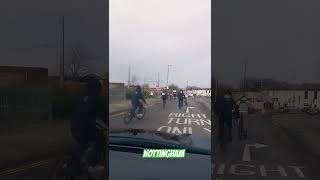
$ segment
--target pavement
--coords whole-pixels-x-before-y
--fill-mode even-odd
[[[0,180],[11,179],[23,179],[26,172],[33,171],[34,168],[38,168],[38,173],[42,174],[45,171],[41,170],[44,166],[49,166],[53,161],[56,155],[69,149],[72,139],[70,134],[68,121],[64,119],[56,119],[51,122],[47,120],[46,121],[40,120],[28,120],[28,123],[20,123],[19,126],[13,127],[4,131],[1,131],[0,136],[0,142],[2,143],[0,157]],[[25,179],[31,179],[39,176],[35,174],[30,177]],[[46,178],[47,174],[44,175],[42,179]]]
[[[69,121],[64,119],[56,119],[51,122],[47,120],[46,121],[40,120],[28,120],[22,121],[21,119],[19,126],[1,127],[0,136],[0,142],[2,143],[0,157],[0,180],[13,180],[17,179],[22,180],[47,179],[48,172],[58,154],[60,154],[69,150],[72,139],[69,128]],[[109,110],[112,115],[126,111],[131,107],[129,101],[125,101],[123,102],[119,102],[115,104],[111,104]],[[158,99],[151,99],[146,102],[151,106],[156,102],[161,101]]]
[[[259,115],[253,114],[246,119],[248,135],[247,140],[238,140],[235,128],[233,130],[234,137],[232,143],[228,144],[226,152],[222,152],[218,145],[216,149],[214,167],[216,180],[230,180],[241,179],[256,180],[260,179],[267,180],[281,180],[288,179],[292,180],[299,179],[319,179],[319,174],[320,158],[312,153],[310,153],[309,147],[302,145],[300,140],[298,140],[282,128],[276,124],[280,122],[283,124],[287,123],[287,127],[294,128],[291,121],[294,115],[298,122],[295,126],[299,127],[305,132],[312,129],[311,124],[316,122],[305,123],[309,120],[305,117],[302,119],[292,113],[292,116],[286,115],[275,115],[268,118],[263,118]],[[317,144],[316,139],[319,139],[319,136],[313,138],[313,144]],[[318,124],[314,124],[313,130],[319,128]]]

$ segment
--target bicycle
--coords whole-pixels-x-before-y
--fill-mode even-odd
[[[218,131],[222,131],[220,133],[221,138],[220,136],[220,146],[222,151],[225,152],[226,152],[227,148],[227,144],[229,139],[228,136],[229,136],[228,127],[226,122],[225,121],[222,127],[223,128]]]
[[[236,128],[237,126],[238,134],[238,138],[239,140],[246,139],[247,139],[247,133],[245,129],[244,128],[244,124],[243,115],[241,112],[240,115],[234,118],[234,124]]]
[[[183,101],[180,101],[179,99],[179,105],[178,103],[179,110],[181,110],[183,105]]]
[[[104,169],[102,174],[97,174],[89,173],[88,169],[93,159],[94,151],[94,143],[89,143],[81,158],[80,171],[80,173],[76,173],[74,170],[74,164],[72,155],[71,151],[65,154],[61,156],[63,157],[57,157],[52,167],[50,168],[48,178],[50,180],[61,180],[63,179],[68,180],[85,179],[91,180],[95,179],[104,180],[106,175]],[[107,144],[106,137],[107,129],[106,125],[102,124],[101,122],[97,122],[97,127],[99,131],[103,137],[103,146],[104,152],[103,150],[103,155],[99,163],[101,165],[105,168],[107,148]]]
[[[165,109],[166,101],[166,99],[163,99],[163,109]]]
[[[124,122],[125,124],[129,124],[134,118],[137,118],[139,120],[143,119],[146,113],[146,109],[142,104],[141,107],[135,109],[133,108],[128,111],[124,117]],[[142,108],[140,113],[139,114],[139,109]]]

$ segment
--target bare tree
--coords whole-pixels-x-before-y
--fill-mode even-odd
[[[88,66],[84,63],[85,61],[85,54],[86,56],[84,49],[80,48],[72,48],[72,59],[70,63],[65,65],[66,74],[74,80],[75,80],[87,75],[88,73]]]

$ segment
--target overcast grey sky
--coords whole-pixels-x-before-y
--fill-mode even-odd
[[[99,74],[107,71],[105,60],[107,58],[106,51],[108,43],[106,37],[108,31],[106,27],[107,23],[107,1],[103,0],[30,0],[2,0],[0,3],[0,21],[2,25],[0,29],[0,66],[4,65],[11,66],[18,66],[43,67],[49,69],[49,75],[57,75],[59,72],[59,65],[61,45],[61,17],[65,15],[65,60],[68,64],[71,59],[71,48],[76,47],[83,47],[87,52],[87,57],[89,70]]]
[[[244,60],[248,59],[248,76],[265,77],[271,77],[286,81],[309,82],[320,81],[320,10],[320,1],[316,0],[290,0],[286,1],[278,0],[266,0],[262,1],[252,0],[217,0],[216,21],[216,60],[213,64],[215,68],[212,70],[222,82],[234,83],[243,77],[243,68]]]
[[[189,79],[189,85],[196,85],[202,87],[211,87],[211,0],[114,0],[110,0],[110,13],[109,33],[110,39],[109,41],[110,51],[109,59],[110,81],[119,81],[127,83],[128,79],[128,67],[131,66],[131,72],[140,78],[140,83],[143,83],[145,77],[148,80],[157,79],[158,71],[160,74],[160,79],[166,82],[167,66],[169,64],[173,65],[170,69],[169,84],[174,83],[181,87],[185,87]]]

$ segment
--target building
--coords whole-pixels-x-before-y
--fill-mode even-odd
[[[26,67],[6,66],[0,66],[0,86],[6,86],[8,87],[17,86],[21,87],[21,85],[32,86],[47,86],[48,80],[48,69],[44,68],[34,67]]]
[[[306,89],[304,90],[273,90],[263,91],[270,96],[272,99],[272,101],[275,107],[283,107],[283,106],[300,109],[307,106],[313,106],[320,107],[320,100],[319,96],[320,92],[320,89]]]
[[[50,102],[49,98],[48,85],[48,69],[44,68],[32,67],[1,66],[0,66],[0,120],[11,119],[26,119],[37,118],[48,119],[50,110],[49,107]]]
[[[293,109],[301,109],[307,106],[313,106],[320,107],[320,97],[319,99],[320,89],[316,86],[309,86],[303,85],[305,86],[296,86],[295,89],[283,88],[273,88],[275,89],[270,88],[259,92],[255,91],[248,91],[244,93],[247,98],[249,103],[256,109],[262,109],[265,102],[269,102],[273,104],[273,109],[277,109],[281,107],[287,107]],[[234,98],[237,100],[244,94],[240,92],[238,93],[234,93]]]
[[[203,89],[199,89],[186,91],[189,93],[187,94],[192,94],[198,96],[202,96],[211,97],[211,89],[209,88],[205,88]]]

